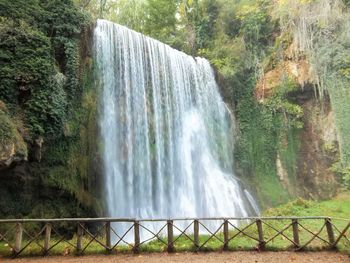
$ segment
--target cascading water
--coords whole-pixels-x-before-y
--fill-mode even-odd
[[[124,27],[105,20],[98,20],[94,34],[95,55],[99,72],[99,81],[102,87],[100,124],[103,149],[106,199],[108,216],[115,217],[150,218],[244,216],[249,216],[256,207],[250,194],[241,188],[239,181],[233,174],[233,119],[219,93],[212,69],[207,60],[200,58],[193,58],[162,43]]]

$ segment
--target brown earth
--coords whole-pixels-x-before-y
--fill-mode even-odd
[[[236,262],[243,263],[261,263],[265,262],[272,263],[289,263],[287,262],[298,263],[314,262],[321,263],[350,263],[350,255],[343,254],[335,252],[222,252],[220,253],[201,253],[197,254],[193,253],[180,253],[170,254],[164,253],[133,255],[105,255],[83,256],[79,257],[75,256],[55,256],[31,258],[9,259],[0,259],[0,263],[35,263],[53,262],[72,263],[83,263],[121,262],[138,263],[153,262],[157,263],[178,262],[189,262],[193,263],[208,262],[228,262],[232,263]]]

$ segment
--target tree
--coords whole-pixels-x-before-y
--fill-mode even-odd
[[[173,0],[147,0],[146,6],[147,10],[147,14],[144,32],[149,35],[159,40],[170,44],[175,36],[176,26],[176,18],[177,8],[178,2]]]
[[[107,5],[108,12],[104,17],[109,20],[128,27],[129,28],[142,33],[145,31],[145,26],[147,14],[147,8],[145,0],[121,0],[117,1],[110,1]]]

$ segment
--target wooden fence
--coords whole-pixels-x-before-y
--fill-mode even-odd
[[[190,218],[168,219],[141,219],[119,218],[74,218],[52,219],[10,219],[0,220],[0,255],[10,255],[14,257],[24,254],[33,253],[33,246],[37,247],[35,251],[45,256],[54,250],[59,254],[64,253],[84,254],[94,245],[93,253],[96,253],[96,246],[107,252],[130,251],[134,253],[139,253],[143,251],[143,247],[156,242],[164,250],[171,252],[182,250],[200,251],[208,249],[210,243],[214,244],[214,249],[229,250],[255,249],[260,250],[268,249],[270,245],[278,248],[278,244],[284,244],[285,249],[300,250],[312,248],[312,243],[316,243],[319,248],[335,248],[341,242],[350,247],[350,241],[348,237],[350,230],[350,221],[345,219],[334,219],[327,217],[251,217],[249,218]],[[125,229],[122,234],[116,230],[122,223]],[[142,233],[148,233],[148,238],[141,241]],[[187,244],[187,248],[178,247],[177,243]],[[124,225],[128,225],[127,230]],[[339,224],[334,223],[338,220]]]

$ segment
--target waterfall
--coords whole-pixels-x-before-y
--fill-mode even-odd
[[[221,98],[212,69],[208,61],[202,58],[193,58],[162,43],[122,26],[103,20],[98,20],[94,33],[94,49],[98,70],[98,78],[101,88],[101,104],[100,123],[104,168],[105,191],[108,217],[150,218],[209,217],[228,216],[245,217],[251,215],[256,207],[254,200],[242,187],[238,179],[234,176],[233,151],[234,144],[233,137],[234,121],[230,112]]]

